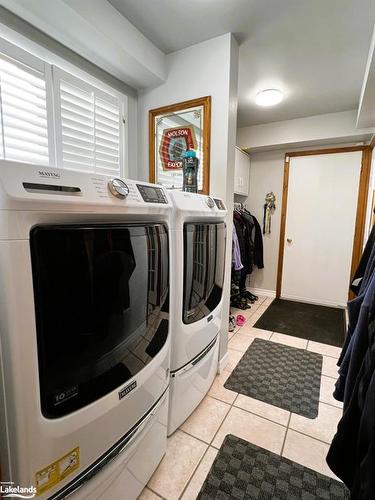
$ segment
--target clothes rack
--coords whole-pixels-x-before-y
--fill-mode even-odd
[[[234,202],[233,223],[232,268],[231,293],[231,306],[246,310],[258,298],[253,294],[246,290],[246,279],[252,272],[255,266],[259,268],[263,268],[263,247],[262,232],[259,224],[256,218],[246,207],[243,203]]]

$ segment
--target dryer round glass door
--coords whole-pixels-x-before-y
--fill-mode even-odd
[[[225,223],[188,223],[184,225],[184,284],[183,321],[188,324],[199,320],[207,316],[218,306],[221,301],[224,277],[225,250],[226,238],[226,227]]]

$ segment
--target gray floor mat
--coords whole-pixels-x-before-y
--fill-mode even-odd
[[[346,331],[345,313],[344,309],[297,302],[283,299],[275,299],[258,320],[255,324],[254,327],[310,340],[335,346],[341,347],[344,342]]]
[[[227,500],[231,499],[242,500],[340,500],[349,499],[349,493],[346,487],[340,482],[323,475],[285,458],[275,454],[232,435],[227,435],[219,451],[197,498],[201,500]]]
[[[318,415],[319,399],[321,379],[322,361],[322,355],[312,352],[260,339],[255,339],[245,353],[223,386],[228,389],[262,401],[314,420]]]

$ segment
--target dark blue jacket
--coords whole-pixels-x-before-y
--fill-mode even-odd
[[[334,397],[344,402],[344,409],[343,416],[338,425],[337,432],[332,442],[326,461],[332,470],[348,487],[351,491],[351,500],[375,500],[375,494],[375,256],[369,264],[361,284],[361,288],[358,297],[348,303],[349,325],[347,338],[339,362],[340,366],[339,377],[336,386]]]

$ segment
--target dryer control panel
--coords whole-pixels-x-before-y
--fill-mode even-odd
[[[219,198],[214,198],[214,203],[215,201],[216,207],[220,210],[221,210],[225,211],[226,209],[226,208],[223,201]]]
[[[139,184],[136,185],[144,201],[148,203],[159,203],[166,204],[168,203],[163,189],[161,187]]]

